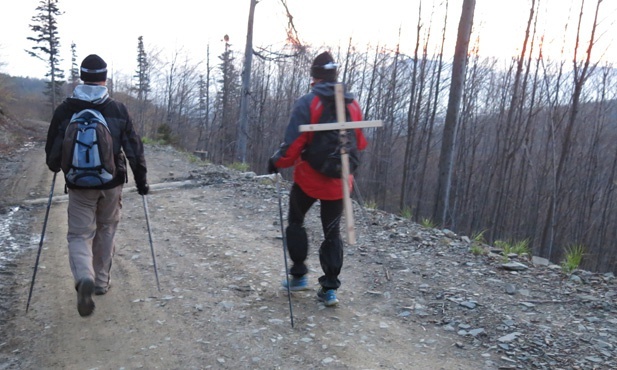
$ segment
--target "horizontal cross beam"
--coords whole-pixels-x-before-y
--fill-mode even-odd
[[[371,121],[354,121],[350,122],[330,123],[311,124],[303,125],[299,125],[299,132],[321,131],[334,130],[342,130],[360,128],[379,127],[383,127],[383,120],[373,120]]]

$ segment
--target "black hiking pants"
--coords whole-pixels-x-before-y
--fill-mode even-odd
[[[340,223],[343,210],[343,199],[339,200],[320,200],[320,213],[324,238],[319,250],[319,258],[324,275],[319,278],[320,285],[326,290],[339,288],[341,284],[338,278],[343,264],[343,244],[340,232]],[[289,224],[286,231],[288,251],[293,264],[289,273],[294,276],[303,276],[309,271],[305,263],[308,253],[308,240],[304,225],[305,216],[309,209],[318,200],[307,195],[295,182],[291,188],[288,220]]]

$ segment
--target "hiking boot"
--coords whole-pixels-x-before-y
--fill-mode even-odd
[[[94,290],[94,294],[100,296],[100,295],[104,295],[109,291],[110,287],[110,285],[109,285],[106,287],[95,286]]]
[[[79,280],[77,288],[77,308],[80,316],[84,317],[88,316],[92,314],[95,308],[95,304],[92,298],[92,295],[94,291],[94,280],[87,278]]]
[[[292,291],[300,291],[309,289],[308,282],[308,277],[309,276],[305,275],[298,277],[291,275],[293,276],[289,276],[289,280],[283,280],[282,283],[282,287],[286,289],[287,289],[289,283],[289,290]]]
[[[324,302],[324,305],[328,307],[338,305],[339,301],[336,296],[336,290],[332,289],[326,290],[322,287],[317,291],[317,296],[320,301]]]

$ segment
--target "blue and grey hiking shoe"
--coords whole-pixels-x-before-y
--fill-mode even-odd
[[[289,283],[289,290],[292,291],[300,291],[309,289],[308,282],[308,275],[304,275],[299,277],[293,276],[289,276],[289,280],[283,280],[282,283],[282,288],[287,289]]]
[[[319,300],[323,302],[325,306],[329,306],[327,307],[338,305],[339,301],[336,296],[336,290],[332,289],[326,290],[322,287],[318,290],[317,295]]]

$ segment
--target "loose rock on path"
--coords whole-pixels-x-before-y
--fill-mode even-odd
[[[197,161],[167,146],[146,146],[152,194],[147,197],[162,291],[156,289],[143,206],[132,182],[126,185],[123,197],[123,218],[119,226],[110,293],[95,297],[96,309],[92,317],[80,318],[66,251],[66,202],[58,183],[29,313],[24,310],[46,205],[31,200],[45,198],[51,182],[39,142],[7,168],[3,167],[2,179],[20,170],[29,186],[3,183],[9,197],[2,197],[3,215],[13,208],[11,236],[23,248],[3,269],[0,289],[3,299],[0,321],[0,369],[45,368],[57,369],[432,369],[616,369],[617,324],[616,283],[613,274],[595,274],[579,271],[568,277],[558,267],[534,264],[526,257],[510,256],[509,261],[486,245],[487,254],[476,256],[470,251],[472,240],[447,230],[428,229],[395,215],[355,205],[358,244],[346,247],[339,307],[326,309],[315,297],[320,270],[317,249],[322,237],[317,206],[306,216],[311,248],[308,262],[314,290],[292,294],[294,328],[291,328],[287,292],[280,288],[284,267],[276,188],[270,179]],[[283,185],[283,205],[286,214],[288,183]]]

